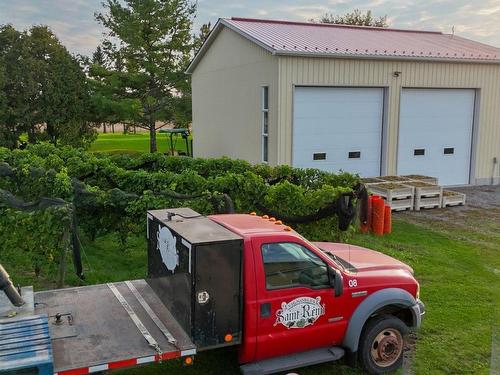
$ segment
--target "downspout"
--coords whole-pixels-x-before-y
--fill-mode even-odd
[[[494,185],[495,183],[495,175],[496,167],[498,163],[498,159],[499,158],[495,157],[493,159],[493,167],[491,179],[491,185]]]
[[[14,306],[19,307],[25,304],[25,302],[19,293],[14,286],[8,274],[0,263],[0,288],[6,295],[10,301]]]

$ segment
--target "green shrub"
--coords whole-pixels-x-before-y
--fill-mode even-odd
[[[3,257],[18,260],[27,274],[33,274],[37,277],[42,274],[56,274],[55,270],[59,262],[60,257],[65,245],[63,242],[64,233],[67,228],[67,209],[63,207],[49,209],[41,211],[27,212],[0,207],[0,259],[0,264]]]
[[[25,201],[32,201],[44,197],[61,198],[75,205],[79,229],[92,239],[107,233],[117,233],[125,250],[128,234],[145,234],[145,214],[147,210],[171,207],[189,206],[203,214],[211,214],[226,194],[231,197],[237,212],[263,211],[267,210],[289,217],[313,214],[335,201],[340,194],[350,191],[359,181],[359,177],[346,173],[332,174],[313,169],[300,169],[284,166],[252,165],[245,161],[226,158],[210,159],[165,156],[161,154],[144,154],[138,157],[95,155],[67,146],[57,148],[49,144],[37,144],[21,150],[0,149],[0,162],[9,163],[15,176],[0,178],[0,188],[7,190]],[[61,251],[61,218],[51,209],[38,214],[29,214],[3,209],[0,232],[6,239],[0,251],[17,248],[23,253],[30,254],[34,269],[40,270],[40,264],[54,262],[54,252]],[[342,240],[350,233],[339,233],[336,216],[332,212],[332,217],[295,226],[303,235],[313,240]],[[172,193],[201,197],[203,199],[174,199]]]

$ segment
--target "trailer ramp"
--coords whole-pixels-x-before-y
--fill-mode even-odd
[[[60,375],[77,375],[139,365],[192,355],[196,353],[194,344],[145,280],[130,281],[41,292],[35,293],[35,314],[47,314],[52,343],[54,362],[54,373]]]

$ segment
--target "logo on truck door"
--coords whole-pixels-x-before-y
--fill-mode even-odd
[[[299,297],[287,303],[283,302],[280,309],[276,312],[276,321],[273,326],[281,324],[289,329],[294,328],[304,328],[310,325],[313,325],[319,317],[325,314],[325,304],[321,304],[321,297],[315,297],[317,298],[305,297]]]
[[[160,227],[157,233],[157,248],[160,252],[161,257],[163,262],[169,271],[173,273],[175,269],[179,263],[179,259],[176,247],[176,238],[172,234],[170,230],[166,227]]]

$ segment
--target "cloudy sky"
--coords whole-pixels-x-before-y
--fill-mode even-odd
[[[240,16],[303,21],[318,17],[325,12],[340,14],[358,8],[362,10],[372,10],[375,16],[387,15],[390,27],[436,30],[449,33],[454,25],[456,34],[485,43],[500,47],[500,0],[228,0],[198,0],[198,10],[195,22],[195,28],[208,21],[213,23],[220,17]],[[33,24],[48,24],[72,53],[90,54],[100,42],[103,30],[94,19],[94,12],[100,10],[102,0],[0,0],[0,24],[10,23],[21,30]]]

